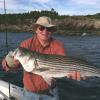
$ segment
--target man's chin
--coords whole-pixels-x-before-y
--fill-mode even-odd
[[[42,40],[46,41],[50,39],[47,37],[42,37]]]

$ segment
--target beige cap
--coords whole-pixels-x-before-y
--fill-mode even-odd
[[[33,24],[36,25],[40,25],[46,27],[53,27],[57,25],[52,24],[51,18],[44,16],[41,17],[39,17],[37,21],[35,21],[37,22]]]

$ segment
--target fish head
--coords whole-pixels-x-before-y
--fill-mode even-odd
[[[34,70],[35,66],[34,62],[35,62],[34,52],[24,48],[17,48],[14,52],[14,58],[18,60],[19,60],[19,61],[24,69],[25,71],[30,72],[33,70]]]
[[[25,51],[24,48],[18,48],[14,50],[13,55],[14,58],[20,61],[20,59],[22,59],[25,60],[23,59],[29,58],[28,52]]]

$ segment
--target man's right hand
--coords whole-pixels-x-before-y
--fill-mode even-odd
[[[73,71],[69,73],[68,77],[71,79],[79,81],[82,80],[86,80],[88,78],[85,76],[82,77],[80,72],[78,71]]]
[[[9,67],[12,68],[14,67],[14,58],[12,52],[9,52],[5,59]]]

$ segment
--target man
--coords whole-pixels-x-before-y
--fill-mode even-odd
[[[66,55],[64,46],[61,42],[57,40],[52,38],[52,36],[55,25],[53,25],[51,19],[49,17],[43,16],[39,18],[34,25],[35,30],[36,34],[35,36],[30,38],[26,40],[20,44],[20,47],[27,48],[31,50],[46,54],[53,54],[62,55]],[[24,71],[23,81],[25,90],[25,96],[24,100],[59,100],[57,90],[56,83],[54,79],[53,78],[49,80],[51,82],[51,86],[49,86],[43,78],[42,76],[36,74],[32,74],[34,73]],[[18,69],[19,66],[20,68],[20,62],[15,59],[8,53],[8,54],[5,59],[4,59],[2,63],[3,67],[6,71],[13,70],[11,71]],[[78,72],[71,72],[73,73],[69,73],[69,77],[76,80],[80,80],[81,78],[80,73]]]

